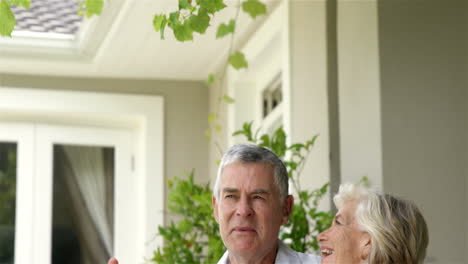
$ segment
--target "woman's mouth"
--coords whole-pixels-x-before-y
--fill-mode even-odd
[[[332,255],[334,252],[334,250],[329,248],[321,248],[320,252],[321,252],[322,257],[326,257]]]

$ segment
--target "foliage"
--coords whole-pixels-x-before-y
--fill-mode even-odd
[[[165,32],[166,26],[172,30],[176,39],[182,42],[194,40],[194,33],[204,34],[209,26],[215,14],[221,11],[227,7],[223,0],[178,0],[178,10],[167,14],[155,14],[153,20],[153,26],[156,32],[160,32],[162,40],[165,38]],[[239,11],[242,5],[242,10],[253,18],[268,13],[265,4],[258,0],[248,0],[237,7]],[[232,38],[235,32],[237,15],[235,19],[230,19],[228,23],[222,23],[218,25],[216,36],[217,39],[222,38],[228,35]],[[230,56],[228,60],[229,64],[236,69],[247,68],[248,65],[244,55],[241,51],[232,52],[232,44],[229,52]],[[211,74],[208,78],[208,83],[211,84],[214,82],[214,75]]]
[[[264,4],[257,0],[247,0],[247,1],[242,3],[242,9],[247,13],[253,18],[260,15],[266,14],[266,7]]]
[[[193,171],[188,176],[187,180],[176,178],[172,181],[168,181],[169,193],[168,205],[169,211],[182,219],[176,225],[173,221],[168,227],[159,226],[159,234],[164,240],[164,246],[156,250],[151,261],[158,263],[216,263],[225,251],[218,229],[218,225],[213,217],[211,201],[212,193],[208,184],[203,186],[193,183]],[[294,250],[302,252],[318,251],[317,234],[329,226],[333,217],[329,212],[317,210],[318,203],[328,190],[328,184],[323,185],[320,189],[310,191],[301,189],[299,177],[307,156],[315,142],[317,135],[303,144],[286,145],[286,133],[281,127],[271,136],[264,134],[257,138],[257,133],[252,133],[252,123],[245,123],[242,130],[237,131],[232,135],[243,135],[250,142],[269,148],[284,160],[297,198],[289,223],[283,227],[280,233],[280,238]]]
[[[238,51],[229,56],[229,63],[236,69],[247,68],[248,66],[248,64],[243,53],[242,53]]]
[[[32,0],[0,0],[0,36],[6,36],[11,37],[11,34],[14,29],[16,22],[15,16],[10,7],[13,6],[22,7],[28,9],[30,6]],[[88,18],[93,16],[101,14],[104,3],[104,0],[77,0],[79,4],[78,14],[82,15],[86,15]]]
[[[168,204],[169,211],[183,218],[176,225],[173,221],[168,227],[159,227],[159,233],[163,238],[165,243],[163,248],[158,248],[154,253],[154,257],[150,260],[157,263],[173,264],[171,263],[216,263],[222,255],[224,250],[224,246],[220,237],[217,224],[213,216],[211,201],[212,193],[208,184],[203,186],[195,183],[193,178],[195,173],[193,171],[188,175],[188,179],[184,180],[176,177],[168,182],[169,191]]]

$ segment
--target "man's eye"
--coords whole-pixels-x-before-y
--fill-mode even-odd
[[[256,199],[264,199],[264,197],[257,195],[252,198]]]
[[[235,198],[235,196],[231,194],[229,195],[225,195],[225,198]]]

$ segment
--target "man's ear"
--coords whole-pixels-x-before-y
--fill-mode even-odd
[[[212,205],[214,213],[214,218],[215,216],[216,222],[220,223],[219,222],[218,207],[216,197],[212,196]]]
[[[285,200],[283,206],[283,210],[282,225],[286,224],[288,221],[292,211],[294,202],[294,199],[292,195],[288,195]]]
[[[369,233],[365,232],[362,235],[360,243],[361,251],[361,259],[364,260],[368,260],[368,258],[371,252],[372,246],[372,241]]]

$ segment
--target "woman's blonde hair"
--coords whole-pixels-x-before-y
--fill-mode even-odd
[[[344,202],[352,200],[359,203],[356,210],[356,220],[361,229],[370,234],[371,238],[371,251],[368,258],[368,263],[375,264],[389,264],[387,263],[410,264],[423,263],[426,253],[426,249],[429,241],[427,225],[420,211],[414,203],[391,195],[365,189],[361,186],[350,184],[344,184],[340,186],[338,194],[334,196],[334,201],[337,208],[341,208]]]

